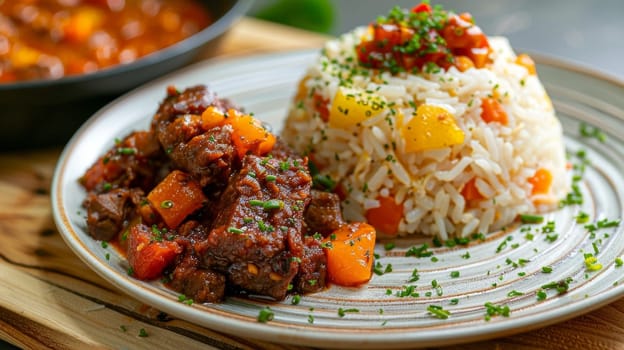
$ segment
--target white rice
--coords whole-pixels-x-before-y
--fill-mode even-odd
[[[303,98],[292,103],[283,134],[284,139],[297,150],[311,154],[314,161],[322,165],[322,170],[348,190],[348,196],[343,202],[344,214],[348,220],[365,220],[365,210],[379,206],[379,196],[392,196],[403,208],[403,218],[399,226],[399,234],[439,235],[443,239],[497,230],[511,223],[520,214],[540,212],[553,209],[568,190],[565,155],[561,127],[547,94],[536,75],[530,75],[526,68],[515,63],[516,56],[505,38],[490,38],[492,66],[481,69],[472,69],[462,72],[453,67],[445,71],[417,75],[402,73],[394,76],[387,72],[352,76],[351,88],[371,91],[382,97],[404,116],[411,116],[417,106],[424,103],[438,105],[451,112],[465,136],[463,144],[444,148],[408,153],[402,138],[400,121],[386,108],[357,125],[346,129],[330,127],[316,111],[312,95],[316,94],[329,101],[329,109],[343,79],[351,74],[349,68],[357,61],[354,48],[367,29],[360,28],[327,43],[316,63],[308,70],[303,85]],[[498,97],[508,115],[508,125],[484,122],[481,117],[481,99],[490,95]],[[531,185],[527,180],[540,168],[548,169],[554,177],[550,192],[538,197],[531,195]],[[470,207],[460,192],[466,183],[476,177],[475,185],[485,199]],[[387,147],[394,142],[395,148]]]

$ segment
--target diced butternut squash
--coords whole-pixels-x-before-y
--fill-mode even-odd
[[[508,125],[508,117],[506,112],[503,107],[496,99],[487,97],[482,99],[481,109],[482,107],[481,117],[485,122],[489,123],[496,122],[504,125]]]
[[[174,170],[153,189],[147,196],[149,202],[162,218],[167,226],[171,229],[175,229],[184,219],[202,206],[206,200],[205,196],[200,185],[192,179],[190,175],[178,170]]]
[[[266,130],[260,121],[250,115],[243,114],[236,110],[230,109],[225,113],[211,106],[206,109],[202,114],[202,127],[206,130],[218,126],[227,125],[231,125],[233,130],[232,135],[232,139],[240,159],[249,152],[256,155],[263,155],[271,151],[276,141],[275,135]]]
[[[448,111],[441,107],[433,105],[423,104],[418,107],[415,115],[406,124],[403,128],[403,134],[405,141],[405,148],[406,152],[415,152],[443,148],[463,143],[465,136],[463,131],[459,128],[453,115]]]
[[[471,68],[474,68],[475,66],[474,62],[468,57],[466,56],[460,55],[455,57],[455,65],[459,71],[463,72],[466,71]]]
[[[532,195],[541,194],[545,194],[549,192],[552,183],[553,177],[551,173],[548,169],[543,168],[539,168],[532,177],[529,178],[528,181],[532,186]]]
[[[381,196],[376,199],[380,202],[380,207],[368,209],[366,212],[366,216],[367,222],[383,233],[390,235],[396,235],[400,221],[403,217],[403,204],[397,203],[393,197],[385,197]]]
[[[530,75],[536,75],[536,70],[535,63],[531,57],[527,54],[521,54],[517,56],[516,61],[515,63],[524,67],[525,67]]]
[[[365,223],[351,223],[342,226],[324,240],[325,251],[327,258],[327,269],[329,282],[344,286],[355,286],[360,285],[369,281],[372,275],[372,269],[376,232],[374,227]]]
[[[214,127],[222,125],[225,121],[226,118],[224,113],[220,110],[210,105],[202,114],[202,127],[206,130],[210,129]]]
[[[383,110],[384,106],[384,101],[380,96],[348,88],[340,87],[334,98],[329,116],[329,127],[346,129],[361,122],[370,117],[375,115]]]
[[[274,135],[264,128],[260,121],[249,115],[244,115],[236,112],[236,115],[232,115],[233,109],[228,112],[228,117],[225,121],[233,127],[232,139],[235,145],[238,154],[241,159],[249,152],[255,155],[263,155],[271,151],[276,141],[276,139]]]

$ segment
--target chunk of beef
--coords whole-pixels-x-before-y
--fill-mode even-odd
[[[88,232],[94,239],[99,240],[108,241],[115,237],[122,229],[125,223],[133,209],[132,200],[133,191],[123,188],[114,189],[109,192],[99,194],[90,192],[87,197],[84,204],[87,210],[87,220]],[[135,196],[140,195],[135,192]]]
[[[105,155],[100,158],[89,168],[81,179],[81,182],[88,191],[103,192],[107,191],[111,188],[129,188],[138,187],[148,192],[162,177],[162,173],[166,168],[167,160],[158,142],[153,133],[145,131],[138,131],[130,134],[122,140],[116,143]]]
[[[195,115],[201,115],[206,108],[213,106],[223,111],[235,107],[228,100],[218,98],[216,93],[212,91],[207,87],[203,85],[199,85],[190,87],[181,92],[171,85],[167,90],[167,96],[160,105],[158,110],[152,122],[152,128],[158,131],[156,136],[160,137],[159,133],[161,125],[165,126],[171,122],[179,116],[188,114]]]
[[[295,150],[290,147],[278,136],[274,145],[270,153],[273,158],[279,159],[283,159],[294,158],[292,159],[300,158],[300,156]]]
[[[340,204],[340,198],[336,194],[312,189],[311,192],[311,199],[310,204],[307,208],[304,215],[307,228],[309,234],[313,234],[317,232],[326,237],[341,226],[345,224],[342,214]]]
[[[175,267],[171,275],[171,279],[169,286],[173,289],[183,294],[197,303],[211,302],[212,303],[221,302],[225,293],[225,288],[226,278],[221,274],[209,269],[200,268],[200,261],[193,248],[192,239],[184,237],[178,237],[176,241],[184,250],[175,263]],[[193,236],[192,232],[189,236]]]
[[[308,293],[317,292],[325,288],[326,284],[326,275],[327,259],[322,247],[320,241],[310,236],[306,236],[304,239],[304,253],[300,264],[299,271],[294,283],[294,289],[300,293]]]
[[[226,183],[232,171],[232,167],[237,165],[236,152],[231,140],[232,130],[230,126],[219,127],[208,130],[203,130],[201,115],[205,109],[211,106],[223,111],[233,107],[228,101],[217,98],[216,94],[204,86],[196,86],[179,93],[170,87],[168,91],[168,96],[161,104],[152,121],[152,129],[162,146],[169,155],[175,166],[191,174],[198,179],[202,186],[217,183]]]
[[[303,255],[302,232],[303,211],[309,200],[311,179],[303,160],[299,159],[280,160],[273,158],[248,155],[244,158],[241,170],[232,177],[222,196],[218,207],[214,208],[218,213],[208,238],[196,244],[196,251],[203,257],[203,266],[216,269],[225,273],[231,283],[249,292],[267,295],[279,300],[285,297],[288,287],[298,270],[298,263]]]
[[[179,143],[169,155],[177,167],[193,175],[197,178],[201,186],[206,186],[210,184],[226,184],[229,177],[234,168],[238,166],[238,161],[236,155],[236,151],[232,143],[231,137],[232,129],[228,124],[222,127],[216,127],[194,137],[185,143]]]

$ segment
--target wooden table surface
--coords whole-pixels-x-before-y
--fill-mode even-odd
[[[273,344],[269,338],[261,341],[219,333],[184,321],[170,318],[153,308],[125,295],[94,273],[67,247],[56,228],[51,215],[49,188],[54,168],[61,149],[44,150],[5,153],[0,155],[0,338],[23,348],[80,349],[104,348],[124,349],[192,349],[196,348],[239,349],[305,349],[297,346]],[[603,349],[624,348],[624,298],[596,311],[553,326],[502,338],[450,347],[456,349],[507,349],[564,348]],[[217,51],[205,56],[247,55],[260,52],[319,47],[326,38],[318,35],[251,19],[245,18],[229,32]],[[148,333],[147,337],[138,336],[142,328]]]

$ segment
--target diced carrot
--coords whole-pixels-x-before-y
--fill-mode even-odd
[[[241,159],[249,152],[255,155],[264,155],[271,151],[276,141],[275,136],[270,132],[264,128],[260,121],[249,115],[242,114],[233,110],[229,110],[226,122],[231,125],[233,129],[232,138],[238,154]]]
[[[532,195],[539,194],[544,194],[549,192],[553,179],[552,174],[550,171],[544,168],[539,168],[532,177],[528,178],[528,182],[532,185]]]
[[[356,286],[368,282],[372,275],[372,269],[376,232],[374,227],[365,223],[351,223],[343,226],[336,230],[324,240],[325,250],[327,258],[327,269],[329,281],[342,286]]]
[[[500,103],[496,99],[487,97],[481,100],[482,104],[481,105],[482,110],[481,117],[485,122],[489,123],[493,122],[497,122],[503,125],[508,125],[508,117],[506,112]]]
[[[143,280],[149,280],[157,278],[162,275],[163,270],[174,261],[177,255],[182,252],[182,248],[174,241],[167,240],[163,235],[160,229],[155,226],[151,229],[147,226],[142,224],[138,224],[131,227],[127,238],[128,242],[127,259],[132,269],[131,274],[135,278]]]
[[[367,222],[383,233],[391,235],[395,235],[398,231],[398,227],[400,222],[403,217],[403,204],[397,204],[393,197],[385,197],[381,196],[376,199],[381,203],[379,207],[368,209],[366,212],[366,216]]]
[[[521,54],[517,56],[515,64],[516,63],[517,64],[525,67],[530,75],[536,75],[536,70],[535,63],[531,57],[527,54]]]
[[[463,196],[466,201],[475,200],[480,200],[484,198],[482,194],[479,192],[477,187],[476,186],[476,178],[472,178],[465,184],[461,191],[461,195]]]
[[[330,112],[328,105],[329,104],[329,100],[328,99],[324,99],[320,94],[315,94],[313,95],[314,107],[315,109],[319,114],[321,118],[325,123],[329,120],[329,116]]]
[[[187,174],[178,170],[174,170],[164,179],[148,194],[147,198],[151,205],[159,214],[169,228],[174,229],[189,215],[201,207],[206,200],[205,196],[200,185]]]

